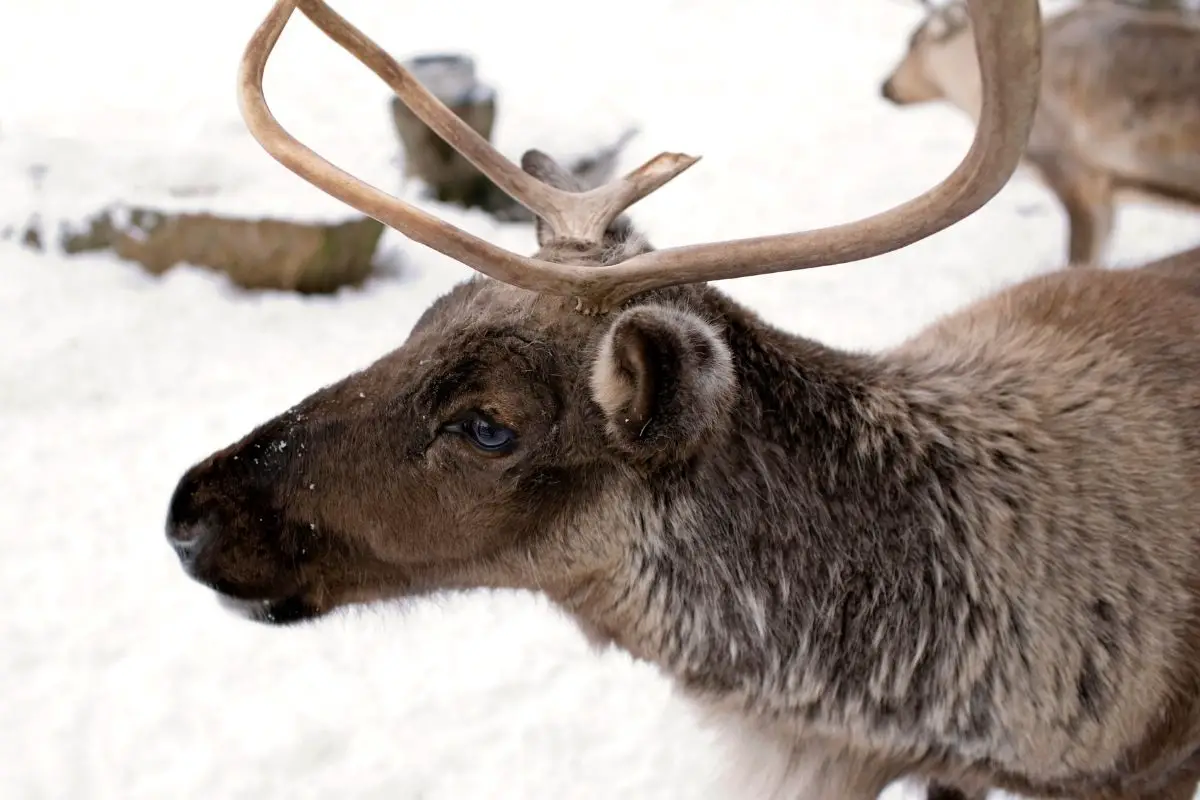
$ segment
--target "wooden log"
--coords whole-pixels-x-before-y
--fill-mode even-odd
[[[395,128],[403,148],[406,175],[423,181],[439,201],[470,207],[487,206],[489,181],[464,158],[447,145],[394,95],[391,100],[391,110]],[[496,92],[478,81],[474,61],[469,56],[452,54],[428,54],[407,60],[404,65],[423,85],[475,131],[490,141],[496,115]]]
[[[158,275],[182,263],[222,272],[236,285],[249,289],[274,289],[310,293],[330,293],[342,287],[361,284],[373,271],[375,251],[385,227],[374,219],[357,215],[340,222],[295,222],[281,219],[232,217],[209,213],[171,213],[144,207],[113,206],[79,221],[59,224],[57,231],[47,231],[35,215],[19,234],[22,242],[35,249],[44,249],[49,241],[68,254],[109,251]],[[17,231],[9,229],[10,238]]]
[[[404,153],[405,176],[422,181],[428,188],[428,195],[442,202],[483,210],[504,221],[532,221],[532,214],[502,191],[416,117],[396,96],[389,101],[395,130]],[[474,59],[462,54],[437,53],[412,57],[403,65],[435,96],[483,137],[490,141],[498,109],[497,92],[478,80]],[[568,170],[579,177],[585,189],[601,185],[612,178],[622,151],[637,131],[631,128],[623,132],[615,142],[575,157],[563,164]]]

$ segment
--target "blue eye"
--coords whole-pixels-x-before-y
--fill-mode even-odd
[[[475,412],[465,419],[450,426],[450,430],[463,435],[476,447],[486,452],[493,453],[505,453],[511,451],[515,445],[517,437],[516,433],[510,429],[492,421],[481,413]]]

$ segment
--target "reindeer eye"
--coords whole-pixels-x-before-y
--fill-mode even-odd
[[[493,421],[481,412],[475,411],[460,420],[445,426],[448,431],[465,436],[476,447],[488,453],[508,453],[515,447],[517,436],[514,431]]]

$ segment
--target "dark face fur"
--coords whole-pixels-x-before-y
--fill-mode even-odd
[[[509,587],[568,591],[572,582],[619,557],[620,544],[589,523],[604,498],[637,476],[691,456],[700,446],[712,446],[728,414],[734,389],[731,359],[717,328],[701,319],[694,307],[706,289],[676,289],[634,303],[618,314],[591,318],[574,312],[571,300],[539,296],[479,277],[454,289],[427,310],[403,346],[364,370],[322,390],[186,472],[171,499],[166,532],[189,576],[217,590],[224,602],[256,620],[281,624],[321,615],[341,605],[452,588]],[[543,256],[609,263],[649,248],[621,218],[598,249],[577,251],[538,230]]]

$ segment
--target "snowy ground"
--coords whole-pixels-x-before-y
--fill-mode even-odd
[[[709,779],[722,751],[650,669],[616,655],[597,657],[546,604],[525,596],[477,596],[414,608],[350,613],[305,629],[273,630],[239,621],[183,576],[161,536],[166,501],[183,468],[301,397],[397,346],[428,302],[467,274],[464,269],[391,233],[384,244],[400,272],[330,299],[240,293],[203,271],[182,267],[158,281],[108,257],[58,258],[0,244],[0,574],[8,609],[0,618],[0,798],[423,798],[716,798]],[[769,0],[605,0],[603,16],[585,17],[584,4],[529,0],[457,2],[443,20],[432,2],[339,0],[339,9],[398,55],[444,48],[474,52],[484,77],[502,92],[497,143],[513,156],[529,145],[564,154],[606,142],[631,123],[642,127],[625,167],[666,148],[705,155],[698,166],[634,210],[634,219],[664,245],[817,226],[871,213],[930,186],[953,166],[971,138],[969,123],[948,108],[898,111],[878,99],[878,85],[917,17],[915,5],[879,0],[775,4]],[[0,0],[0,227],[32,212],[69,216],[114,199],[164,203],[181,188],[204,189],[203,207],[294,217],[340,215],[341,208],[272,162],[243,130],[233,92],[237,56],[269,0],[214,0],[191,6],[154,0]],[[1046,191],[1021,175],[989,206],[963,224],[904,251],[857,265],[729,283],[728,290],[784,327],[842,346],[878,348],[993,287],[1056,265],[1063,249],[1064,219]],[[372,183],[400,190],[383,86],[300,19],[282,40],[266,85],[276,114],[302,140]],[[1125,263],[1200,241],[1200,218],[1128,208],[1120,215],[1116,254]],[[439,208],[440,215],[522,252],[533,248],[531,229]]]

